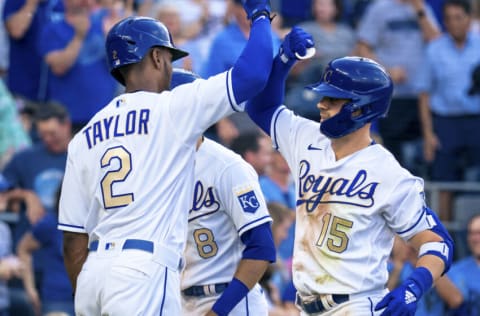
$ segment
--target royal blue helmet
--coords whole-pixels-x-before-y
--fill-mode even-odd
[[[170,50],[172,54],[172,62],[188,55],[188,53],[179,49],[174,46],[171,36],[166,26],[160,22],[152,18],[144,17],[136,17],[132,16],[126,18],[115,24],[109,32],[106,39],[106,51],[111,74],[124,86],[125,82],[118,69],[123,66],[140,62],[151,47],[164,47]]]
[[[331,138],[338,138],[346,135],[360,128],[377,118],[386,116],[390,105],[393,89],[393,83],[389,75],[383,67],[371,59],[359,57],[343,57],[331,61],[326,68],[323,74],[322,79],[319,83],[306,87],[318,93],[322,97],[327,97],[341,99],[347,99],[351,100],[343,106],[339,113],[321,123],[320,128],[322,133]]]
[[[172,72],[172,76],[170,86],[170,90],[171,90],[180,85],[190,83],[201,77],[195,73],[192,72],[184,69],[178,68],[174,68]]]

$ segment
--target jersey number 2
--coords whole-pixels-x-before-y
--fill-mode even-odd
[[[349,239],[347,235],[344,231],[340,230],[340,228],[348,229],[353,227],[353,222],[336,216],[332,216],[330,213],[326,213],[322,218],[322,226],[321,233],[318,239],[316,244],[321,247],[327,238],[327,247],[331,252],[341,253],[346,250],[348,245]],[[327,230],[328,232],[328,239],[327,236]]]
[[[122,146],[118,146],[107,149],[101,160],[101,167],[104,168],[109,166],[114,160],[118,160],[119,165],[118,169],[108,171],[101,181],[101,185],[104,207],[106,209],[114,208],[128,205],[133,201],[134,197],[133,193],[118,194],[116,195],[113,194],[113,185],[118,182],[124,182],[132,170],[131,154]]]

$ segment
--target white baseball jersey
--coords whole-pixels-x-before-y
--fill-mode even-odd
[[[189,209],[187,246],[185,250],[186,267],[182,274],[181,289],[183,290],[192,286],[207,285],[230,282],[242,257],[242,253],[245,247],[240,238],[243,233],[257,226],[271,221],[255,170],[238,155],[232,151],[213,141],[205,138],[196,155],[195,176],[195,186],[193,196],[193,203]],[[255,291],[257,296],[266,303],[260,291]],[[210,299],[209,311],[215,300]]]
[[[205,80],[199,80],[162,93],[139,92],[123,94],[114,99],[93,117],[90,121],[74,138],[69,145],[68,158],[60,203],[58,229],[89,234],[90,240],[129,238],[160,241],[181,254],[183,250],[187,228],[187,217],[193,189],[194,159],[197,139],[209,126],[221,118],[241,109],[233,100],[230,71]]]
[[[199,80],[162,93],[138,92],[123,94],[114,99],[93,117],[90,121],[73,139],[69,145],[67,162],[60,203],[58,228],[62,230],[88,234],[90,241],[99,240],[98,250],[91,250],[77,280],[77,294],[75,298],[76,315],[179,315],[181,308],[179,262],[184,250],[194,179],[194,159],[197,139],[211,124],[241,108],[235,101],[232,91],[230,70],[207,80]],[[153,252],[123,249],[127,239],[154,242]]]
[[[300,294],[307,296],[313,294],[349,294],[384,289],[388,277],[387,260],[392,249],[395,232],[407,240],[418,232],[431,228],[434,223],[429,221],[424,209],[425,205],[422,179],[413,176],[399,165],[392,155],[379,144],[374,144],[339,160],[335,159],[330,140],[320,132],[318,123],[297,116],[282,105],[272,117],[271,134],[274,144],[287,160],[295,179],[297,198],[296,230],[293,263],[293,277],[295,285]]]

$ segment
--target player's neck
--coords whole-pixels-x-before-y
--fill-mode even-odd
[[[334,151],[336,160],[339,160],[350,155],[367,147],[372,144],[372,139],[370,135],[369,129],[362,128],[343,137],[335,139],[331,139],[331,143],[333,151]]]

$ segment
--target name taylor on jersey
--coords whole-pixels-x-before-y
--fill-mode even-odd
[[[297,207],[304,204],[308,213],[313,212],[320,204],[331,203],[345,204],[368,208],[374,205],[374,194],[378,186],[379,182],[367,182],[367,170],[360,169],[353,178],[334,177],[325,175],[316,175],[312,173],[310,164],[306,159],[299,162],[299,189],[297,203]]]
[[[89,150],[95,145],[111,138],[122,137],[135,134],[142,135],[148,135],[148,126],[150,115],[150,109],[136,109],[127,112],[106,117],[92,123],[85,127],[82,132],[84,135]]]

